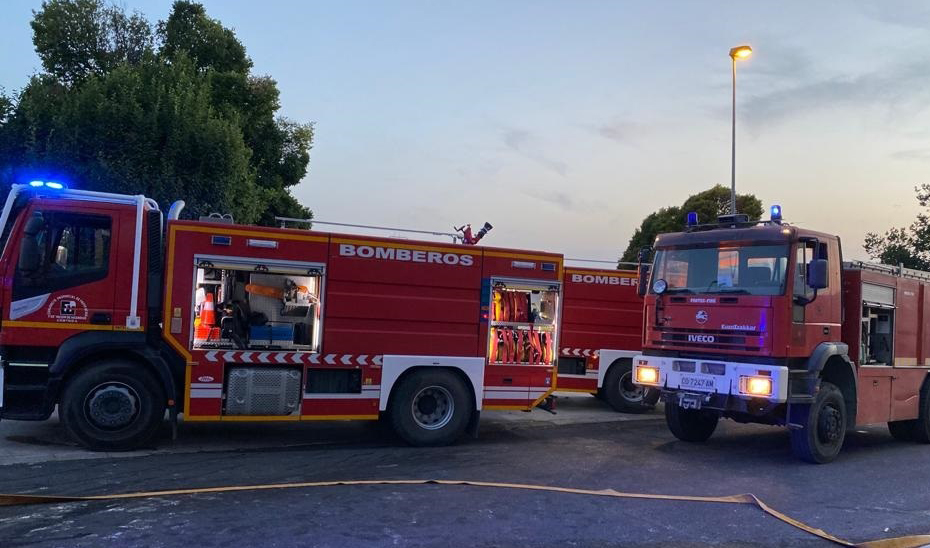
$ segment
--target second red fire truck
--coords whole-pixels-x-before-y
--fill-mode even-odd
[[[788,426],[794,453],[803,460],[818,463],[833,461],[841,449],[847,430],[859,425],[887,423],[893,437],[930,443],[930,273],[882,265],[843,263],[839,237],[782,223],[780,206],[773,206],[771,221],[755,223],[742,216],[724,216],[716,224],[698,225],[695,214],[690,214],[686,232],[660,235],[656,240],[654,267],[646,302],[643,353],[634,359],[634,378],[641,385],[660,389],[666,402],[666,419],[672,434],[685,441],[704,441],[713,434],[719,418]]]
[[[444,445],[477,428],[480,411],[494,409],[529,410],[545,402],[554,389],[562,304],[562,256],[550,253],[235,225],[216,218],[207,222],[178,220],[179,203],[164,218],[156,203],[144,197],[69,190],[54,183],[36,181],[12,188],[0,218],[3,246],[0,267],[5,282],[0,290],[0,416],[5,419],[44,420],[57,408],[67,431],[84,446],[105,450],[129,449],[151,441],[167,410],[172,419],[182,412],[186,421],[289,421],[387,418],[401,437],[414,445]]]
[[[643,317],[643,299],[637,292],[638,273],[634,270],[599,269],[575,267],[566,267],[563,282],[564,293],[561,350],[558,362],[557,390],[595,394],[614,409],[621,412],[640,413],[652,409],[658,398],[658,391],[633,384],[632,359],[641,349]]]

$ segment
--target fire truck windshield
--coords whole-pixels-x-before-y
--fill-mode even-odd
[[[788,245],[750,245],[746,246],[710,246],[659,249],[656,254],[653,281],[663,279],[668,283],[666,293],[727,293],[753,295],[780,295],[784,293],[788,256]]]

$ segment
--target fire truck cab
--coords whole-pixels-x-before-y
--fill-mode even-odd
[[[186,421],[388,420],[400,437],[414,445],[444,445],[477,428],[480,411],[498,409],[529,410],[546,401],[554,388],[561,309],[562,256],[548,253],[238,225],[221,217],[186,222],[178,219],[183,203],[174,204],[165,219],[155,202],[144,197],[71,190],[39,181],[13,186],[2,213],[3,247],[0,264],[4,279],[0,295],[0,418],[44,421],[56,408],[68,433],[81,444],[97,450],[127,450],[150,442],[164,420],[166,410],[173,421],[180,412]]]
[[[843,263],[839,237],[783,224],[779,206],[773,206],[771,221],[752,223],[743,216],[724,216],[714,225],[698,225],[690,214],[686,232],[659,235],[655,242],[655,260],[645,304],[643,352],[633,360],[635,382],[662,390],[668,426],[675,436],[686,441],[704,441],[711,436],[720,417],[789,427],[793,451],[801,459],[819,464],[833,460],[841,449],[846,431],[858,425],[887,423],[894,436],[930,443],[930,332],[923,315],[930,305],[930,274],[881,265]]]

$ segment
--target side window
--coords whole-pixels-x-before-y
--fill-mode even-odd
[[[36,211],[24,226],[13,290],[13,299],[17,300],[105,279],[109,273],[109,260],[111,236],[111,218],[106,216]]]

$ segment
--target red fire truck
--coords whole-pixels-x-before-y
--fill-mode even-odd
[[[529,410],[546,401],[554,387],[561,309],[562,255],[548,253],[236,225],[225,219],[178,221],[183,202],[173,205],[165,220],[156,203],[144,197],[71,190],[37,180],[27,185],[13,185],[0,219],[3,232],[0,344],[0,416],[6,419],[44,420],[58,407],[61,420],[74,439],[91,449],[125,450],[150,441],[167,412],[173,421],[182,412],[185,421],[290,421],[388,418],[396,432],[411,445],[441,445],[477,428],[480,411],[494,409]]]
[[[649,293],[646,297],[643,354],[634,358],[634,376],[638,384],[662,389],[668,426],[675,436],[686,441],[704,441],[711,436],[721,416],[739,421],[788,426],[794,453],[803,460],[820,464],[833,460],[841,449],[847,428],[886,422],[894,437],[930,443],[930,331],[924,315],[930,312],[930,273],[863,263],[843,263],[839,237],[782,223],[780,206],[773,206],[771,220],[754,224],[741,215],[720,217],[718,224],[698,226],[695,214],[690,214],[686,232],[660,235],[655,242],[656,254]]]
[[[563,280],[564,293],[561,350],[558,362],[557,390],[595,394],[617,411],[639,413],[652,409],[659,396],[658,391],[635,385],[632,381],[632,358],[640,352],[643,321],[643,300],[637,291],[638,273],[634,270],[613,270],[575,267],[566,267]]]

